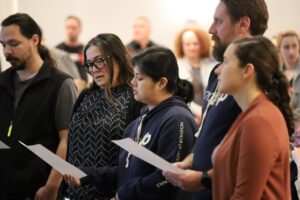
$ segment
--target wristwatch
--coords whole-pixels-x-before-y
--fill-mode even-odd
[[[210,178],[207,171],[203,171],[202,174],[201,180],[201,184],[206,188],[211,189],[212,187],[212,183],[211,176]]]

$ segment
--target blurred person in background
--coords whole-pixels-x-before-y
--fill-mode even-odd
[[[84,88],[87,87],[88,79],[87,73],[85,71],[82,67],[83,61],[83,52],[84,45],[79,41],[80,34],[82,30],[82,24],[80,19],[76,16],[70,15],[65,20],[65,30],[66,36],[65,40],[56,46],[56,48],[64,51],[68,53],[69,53],[71,60],[76,64],[77,68],[78,71],[80,75],[80,79],[77,80],[77,84],[81,84],[80,88]]]
[[[189,27],[185,28],[178,33],[175,42],[175,52],[177,57],[179,68],[179,74],[180,78],[190,81],[193,84],[195,93],[195,98],[190,107],[195,116],[196,122],[199,126],[201,122],[201,108],[204,96],[205,91],[207,86],[210,73],[213,68],[217,63],[211,56],[211,40],[209,36],[205,31],[198,27]]]
[[[141,51],[147,48],[157,46],[150,38],[151,32],[151,25],[150,21],[147,17],[143,16],[138,16],[134,21],[132,29],[133,33],[133,40],[126,46],[129,53],[132,57]]]
[[[283,71],[287,78],[288,78],[290,85],[290,92],[292,97],[291,102],[292,107],[295,108],[300,107],[300,42],[299,35],[294,31],[289,30],[291,31],[286,31],[279,34],[277,44],[283,59]]]

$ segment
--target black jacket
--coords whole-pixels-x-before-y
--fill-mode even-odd
[[[0,177],[9,177],[4,180],[0,180],[0,187],[5,186],[7,189],[7,194],[11,199],[15,198],[32,197],[38,189],[45,184],[51,168],[41,160],[19,144],[19,140],[29,145],[40,143],[50,150],[55,152],[59,142],[59,138],[58,131],[55,127],[55,113],[57,94],[63,82],[69,77],[53,67],[45,61],[41,68],[29,86],[25,90],[20,99],[18,106],[14,110],[14,77],[16,73],[13,67],[0,74],[0,140],[12,148],[0,159],[5,159],[9,167],[1,166],[5,168],[0,173]],[[11,135],[8,137],[8,129],[12,125]]]

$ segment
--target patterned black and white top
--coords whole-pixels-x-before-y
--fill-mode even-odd
[[[72,164],[78,167],[108,167],[117,165],[119,149],[111,140],[122,138],[124,130],[129,123],[139,115],[139,110],[137,105],[134,100],[131,87],[126,86],[118,86],[112,89],[112,94],[117,101],[116,105],[109,103],[105,96],[104,90],[98,87],[84,91],[77,100],[78,101],[75,105],[73,114],[71,118],[69,133],[68,156],[68,161]],[[106,192],[105,190],[100,190],[91,185],[87,185],[80,187],[68,187],[67,192],[70,198],[78,200],[86,199],[99,200],[109,199],[115,194]]]

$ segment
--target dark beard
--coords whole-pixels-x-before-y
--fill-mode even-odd
[[[19,65],[11,66],[13,67],[17,70],[24,70],[26,67],[25,63],[20,63]]]
[[[213,52],[213,56],[217,61],[222,62],[223,62],[223,55],[227,47],[221,46],[214,46],[213,50],[212,54]]]
[[[214,58],[218,61],[221,62],[223,62],[223,56],[226,49],[228,45],[224,44],[221,43],[218,37],[214,36],[212,38],[214,41],[215,42],[212,53]]]
[[[6,55],[6,61],[8,61],[12,66],[15,70],[21,70],[25,69],[26,65],[25,66],[25,62],[20,62],[20,60],[12,56],[8,55],[7,57]]]

